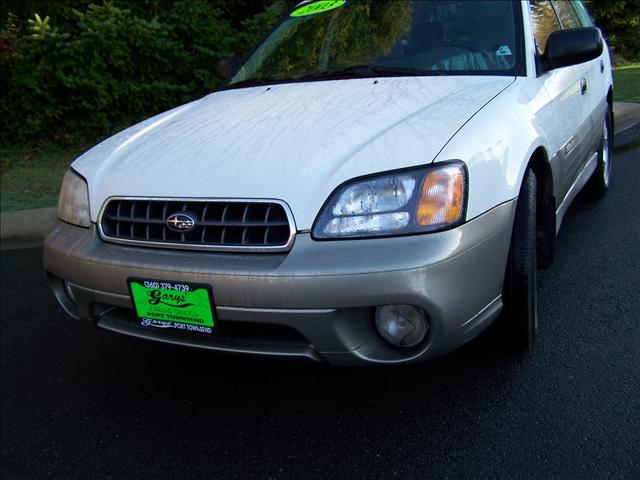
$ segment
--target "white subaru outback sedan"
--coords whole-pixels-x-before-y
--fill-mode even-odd
[[[494,322],[499,346],[514,351],[530,350],[537,330],[536,269],[551,265],[556,237],[566,210],[583,186],[602,196],[607,191],[611,168],[612,116],[612,79],[610,54],[582,1],[324,0],[303,2],[287,15],[245,61],[226,59],[217,66],[227,81],[220,91],[144,121],[109,138],[79,157],[64,178],[58,209],[59,220],[45,240],[44,264],[53,292],[68,314],[114,332],[168,343],[217,351],[306,359],[334,364],[399,364],[429,359],[460,347]]]

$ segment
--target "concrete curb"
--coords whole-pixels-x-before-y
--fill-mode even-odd
[[[614,102],[615,133],[614,142],[615,147],[621,147],[640,140],[640,104],[636,103]]]
[[[0,213],[0,240],[4,241],[20,239],[33,239],[42,238],[55,222],[57,217],[55,206],[54,208],[46,208],[5,212]],[[614,106],[615,124],[615,147],[621,147],[640,140],[640,104],[615,102]]]
[[[613,108],[615,120],[615,133],[617,134],[639,123],[640,123],[640,103],[614,102],[614,108]]]
[[[614,140],[614,149],[626,146],[635,142],[640,142],[640,123],[636,123],[623,130],[618,131],[615,135]]]
[[[57,208],[44,208],[4,212],[0,213],[0,239],[3,240],[14,238],[32,238],[43,237],[46,232],[52,227],[56,220],[57,216]]]

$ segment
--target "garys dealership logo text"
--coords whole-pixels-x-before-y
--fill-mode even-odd
[[[161,291],[162,290],[154,290],[148,291],[149,298],[148,300],[149,304],[154,305],[160,304],[172,307],[179,308],[185,308],[195,305],[192,303],[185,303],[186,298],[186,294],[176,293],[169,293]]]

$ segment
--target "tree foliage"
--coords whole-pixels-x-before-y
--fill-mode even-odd
[[[158,0],[129,2],[133,8],[123,8],[124,2],[109,2],[99,5],[79,1],[70,3],[84,8],[76,9],[65,3],[57,4],[52,16],[34,14],[24,22],[12,14],[0,36],[0,59],[2,98],[0,102],[0,125],[4,141],[24,141],[44,138],[64,143],[100,138],[139,120],[206,94],[218,86],[214,71],[217,60],[225,56],[242,55],[283,12],[284,4],[276,2],[263,11],[242,19],[236,27],[226,11],[204,0],[181,0],[169,2]]]
[[[635,61],[640,60],[640,1],[636,0],[588,0],[586,3],[598,25],[603,31],[617,60]]]

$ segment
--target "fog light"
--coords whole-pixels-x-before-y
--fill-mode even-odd
[[[378,331],[383,338],[395,346],[408,347],[412,347],[423,341],[429,329],[426,313],[420,308],[415,306],[398,304],[399,305],[389,305],[377,307],[376,312],[376,324]]]

